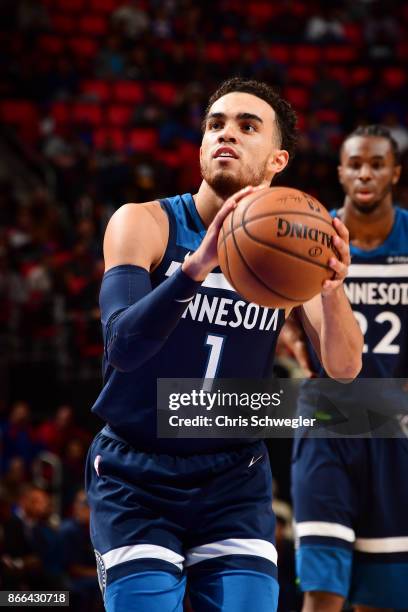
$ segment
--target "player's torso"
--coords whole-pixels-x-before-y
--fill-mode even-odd
[[[218,267],[207,276],[195,297],[186,306],[186,310],[174,331],[157,357],[156,376],[210,378],[243,377],[250,378],[264,377],[271,366],[277,337],[284,320],[284,311],[271,309],[247,302],[236,293],[226,279]],[[196,210],[193,199],[189,193],[183,196],[166,200],[161,204],[167,209],[170,223],[169,241],[165,255],[159,266],[151,276],[154,287],[180,267],[186,255],[197,249],[206,231]]]
[[[156,394],[158,378],[265,378],[272,367],[277,336],[284,322],[284,311],[265,308],[245,301],[229,285],[218,267],[207,276],[195,297],[186,304],[186,309],[177,326],[158,353],[134,372],[120,372],[108,366],[105,372],[105,384],[93,410],[129,441],[134,440],[136,445],[152,451],[178,453],[177,445],[182,446],[185,453],[188,446],[189,440],[170,440],[168,444],[156,441]],[[206,231],[196,210],[194,201],[190,193],[160,201],[169,218],[169,240],[163,259],[151,275],[153,289],[179,268],[187,255],[198,248]],[[190,444],[193,452],[205,452],[207,446],[214,446],[214,441],[192,440]]]
[[[374,250],[364,251],[351,245],[351,264],[344,285],[345,291],[364,335],[363,369],[360,376],[369,377],[404,377],[408,375],[408,213],[396,208],[394,225],[392,231],[383,244]]]

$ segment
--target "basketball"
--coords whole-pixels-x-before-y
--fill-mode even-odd
[[[285,187],[273,187],[251,194],[240,201],[237,207],[225,219],[218,240],[218,253],[221,270],[234,289],[247,300],[263,306],[278,308],[286,308],[300,305],[319,293],[325,280],[333,278],[334,272],[329,266],[329,259],[337,254],[331,240],[336,234],[331,217],[325,208],[313,197],[299,190]]]

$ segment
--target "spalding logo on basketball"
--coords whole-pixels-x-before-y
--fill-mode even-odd
[[[303,303],[319,293],[325,280],[333,278],[334,274],[329,265],[330,258],[338,255],[333,245],[333,238],[336,234],[331,217],[325,208],[313,197],[296,189],[281,187],[275,187],[251,194],[240,201],[236,209],[231,212],[225,220],[218,241],[218,251],[220,266],[224,274],[234,289],[247,300],[264,306],[285,308]]]

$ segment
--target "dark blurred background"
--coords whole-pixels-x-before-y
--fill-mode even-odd
[[[89,411],[100,389],[101,336],[97,295],[103,270],[102,237],[110,215],[124,202],[138,202],[198,189],[200,178],[198,155],[201,136],[200,125],[207,98],[223,79],[236,75],[264,80],[278,88],[299,113],[300,140],[296,158],[278,182],[313,193],[329,208],[341,205],[342,195],[336,172],[338,150],[343,137],[359,124],[382,123],[389,127],[403,154],[403,174],[395,195],[400,206],[408,208],[407,43],[408,5],[402,1],[348,0],[338,2],[286,0],[280,2],[227,0],[2,0],[0,27],[0,416],[1,451],[0,518],[4,528],[0,535],[1,588],[70,588],[77,610],[99,608],[93,557],[86,535],[89,517],[83,490],[83,465],[88,443],[101,424]],[[280,506],[283,559],[281,611],[297,610],[289,529],[290,519],[288,467],[290,442],[278,441],[270,446]]]

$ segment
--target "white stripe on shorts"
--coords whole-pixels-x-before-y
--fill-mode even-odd
[[[117,565],[128,561],[147,558],[159,559],[173,564],[181,570],[183,569],[183,565],[184,557],[175,552],[170,549],[158,545],[148,544],[140,544],[138,545],[130,545],[111,550],[102,555],[106,570],[107,570]]]
[[[355,534],[354,530],[341,524],[329,522],[317,521],[304,521],[306,522],[295,523],[296,535],[299,538],[307,536],[316,536],[331,537],[341,539],[351,543],[355,542]]]
[[[186,553],[186,566],[190,566],[205,560],[211,559],[228,555],[247,555],[258,556],[269,560],[277,565],[277,552],[275,546],[271,543],[265,540],[259,539],[245,539],[231,538],[192,548]]]
[[[355,544],[355,550],[368,553],[389,553],[408,552],[408,536],[402,536],[400,537],[374,538],[357,538]]]

